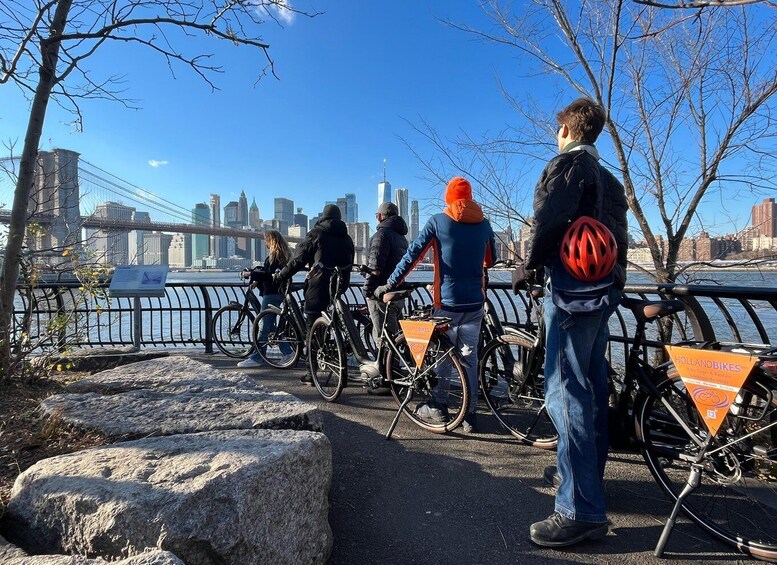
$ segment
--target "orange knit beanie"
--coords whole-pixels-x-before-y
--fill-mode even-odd
[[[468,200],[472,200],[472,188],[469,181],[462,177],[454,177],[447,185],[445,196],[445,202],[450,205],[454,201],[463,199]]]

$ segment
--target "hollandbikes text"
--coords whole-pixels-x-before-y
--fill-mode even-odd
[[[735,363],[714,361],[695,358],[689,358],[685,356],[679,356],[676,361],[677,364],[687,365],[707,368],[735,373],[739,373],[743,370],[742,365]]]

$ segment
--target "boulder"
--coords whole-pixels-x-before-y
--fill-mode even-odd
[[[128,345],[127,347],[111,348],[106,347],[74,349],[60,355],[39,357],[32,360],[33,364],[59,365],[67,370],[93,372],[112,368],[131,363],[140,362],[145,360],[163,357],[170,355],[168,351],[149,349],[139,351]]]
[[[112,440],[234,429],[287,429],[320,431],[324,428],[322,416],[314,405],[306,403],[287,393],[256,385],[253,390],[241,388],[191,389],[181,392],[162,392],[144,389],[107,396],[94,393],[53,395],[40,403],[44,413],[50,416],[56,414],[62,422],[77,428],[97,432]]]
[[[87,393],[91,392],[108,395],[136,390],[147,389],[165,392],[180,392],[232,387],[252,389],[256,388],[255,380],[242,373],[221,372],[209,365],[185,356],[179,355],[138,362],[97,373],[69,384],[65,389],[71,393]]]
[[[0,562],[4,565],[106,565],[110,563],[114,565],[186,565],[172,553],[166,551],[152,550],[136,556],[121,560],[108,562],[101,558],[91,559],[79,556],[53,555],[40,555],[30,556],[22,550],[10,544],[0,536]]]
[[[42,460],[20,475],[14,486],[8,508],[9,536],[35,553],[67,553],[116,559],[140,555],[149,547],[172,552],[189,565],[282,563],[324,563],[329,557],[332,539],[328,521],[328,494],[331,478],[331,447],[324,434],[302,431],[234,430],[151,438],[115,444]]]

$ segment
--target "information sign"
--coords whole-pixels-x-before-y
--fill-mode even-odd
[[[165,285],[168,272],[168,265],[124,265],[116,267],[109,286],[109,296],[114,297],[165,297]]]
[[[436,326],[434,322],[411,320],[399,320],[406,340],[414,357],[417,367],[421,366],[431,337]]]
[[[749,355],[729,352],[698,349],[678,346],[665,346],[700,414],[712,435],[716,435],[723,421],[749,373],[757,362],[757,358]]]

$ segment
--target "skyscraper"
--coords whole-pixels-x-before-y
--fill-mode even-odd
[[[347,201],[345,197],[341,197],[337,199],[336,204],[340,210],[342,220],[346,222],[347,214]]]
[[[210,214],[212,227],[221,227],[221,212],[220,195],[216,194],[210,194]],[[215,258],[221,257],[221,244],[222,240],[219,236],[210,236],[210,250],[209,254]]]
[[[92,234],[88,245],[95,251],[96,257],[99,261],[115,265],[129,265],[129,232],[116,230],[95,230]],[[94,216],[101,218],[117,220],[131,220],[136,209],[116,202],[106,202],[96,206]]]
[[[301,227],[303,235],[308,232],[308,216],[303,213],[303,208],[297,208],[297,212],[294,216],[293,224]]]
[[[200,234],[192,234],[192,260],[195,261],[208,256],[210,253],[210,243],[208,235]],[[202,203],[198,203],[192,211],[192,223],[197,226],[206,226],[211,225],[210,210],[208,204]]]
[[[169,265],[169,249],[174,236],[155,231],[148,233],[145,237],[145,241],[146,247],[144,255],[146,265]],[[207,235],[197,236],[198,237],[203,237],[206,244],[208,243]],[[207,209],[207,204],[202,205]]]
[[[410,217],[410,231],[409,229],[410,240],[413,241],[418,237],[420,228],[419,225],[419,207],[418,200],[411,200]]]
[[[774,198],[767,198],[761,203],[752,207],[752,225],[757,231],[757,235],[762,236],[773,237],[777,236],[777,205]]]
[[[240,224],[239,213],[239,206],[238,202],[234,201],[230,201],[224,208],[224,225],[228,227],[242,227],[242,224]]]
[[[144,230],[133,230],[129,232],[128,239],[129,246],[128,249],[128,255],[129,264],[140,265],[146,264],[144,260],[145,242],[145,235],[151,232]],[[143,221],[150,222],[150,215],[148,212],[136,211],[133,213],[132,220],[138,222]]]
[[[386,162],[384,159],[384,168],[383,181],[378,184],[378,206],[385,202],[392,202],[392,192],[391,185],[386,179]]]
[[[192,265],[192,258],[191,239],[188,234],[182,234],[178,233],[173,235],[169,248],[168,255],[169,263],[170,267],[187,268]]]
[[[241,222],[241,227],[249,225],[249,211],[248,207],[247,198],[244,191],[241,191],[238,203],[238,221]]]
[[[346,223],[353,223],[358,222],[358,205],[356,201],[356,195],[353,193],[345,193],[346,209],[346,213],[343,219]]]
[[[408,202],[408,198],[409,196],[407,188],[400,188],[395,191],[394,197],[394,201],[398,208],[398,215],[404,219],[406,223],[410,224],[410,218]]]
[[[257,229],[262,226],[262,222],[260,212],[254,198],[252,202],[251,206],[249,210],[249,221],[248,225],[252,228]]]
[[[280,227],[279,231],[284,235],[288,235],[288,226],[293,224],[294,218],[294,205],[293,201],[285,198],[274,198],[274,219],[280,222]]]

